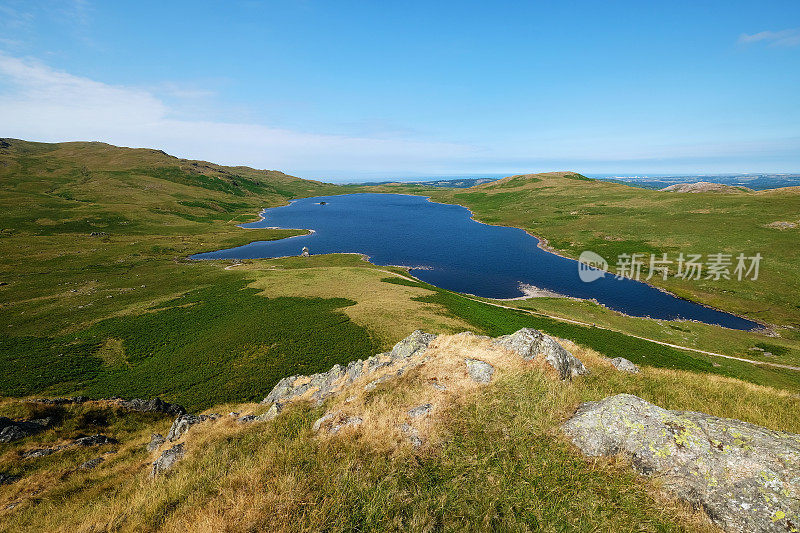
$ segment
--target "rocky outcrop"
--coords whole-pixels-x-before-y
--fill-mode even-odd
[[[627,359],[621,357],[617,357],[610,360],[611,363],[617,370],[630,373],[639,373],[640,371],[639,367],[635,364]]]
[[[796,531],[800,524],[800,435],[771,430],[736,420],[719,418],[702,413],[666,410],[635,396],[620,394],[600,401],[581,404],[573,417],[563,425],[563,430],[583,453],[589,456],[626,455],[640,473],[659,476],[664,481],[664,487],[678,497],[704,509],[712,520],[726,531],[737,532],[766,531]]]
[[[281,405],[291,400],[305,396],[319,403],[337,392],[360,377],[372,374],[382,368],[400,363],[396,373],[401,374],[415,364],[407,360],[424,353],[430,343],[435,339],[437,335],[429,334],[418,330],[396,344],[390,352],[376,355],[364,360],[353,361],[345,367],[341,365],[335,365],[327,372],[315,374],[310,376],[296,375],[285,378],[278,382],[272,390],[260,403]]]
[[[117,444],[120,442],[115,439],[101,434],[94,434],[96,435],[78,437],[68,443],[56,446],[44,448],[36,448],[20,452],[20,456],[27,459],[43,457],[51,455],[62,450],[76,446],[94,446],[108,444]]]
[[[0,417],[0,443],[6,443],[21,439],[35,434],[49,427],[52,422],[51,418],[34,419],[18,421],[15,421],[5,417]]]
[[[215,420],[219,415],[196,415],[186,414],[177,417],[173,423],[165,439],[172,442],[181,438],[192,426],[208,420]]]
[[[104,461],[104,457],[98,457],[87,461],[79,465],[78,469],[83,470],[91,470],[95,468]]]
[[[126,409],[141,412],[155,412],[162,413],[174,416],[178,416],[186,414],[185,408],[180,405],[166,402],[157,397],[149,400],[140,399],[118,400],[119,405]]]
[[[555,339],[537,330],[529,328],[523,328],[512,334],[500,337],[495,340],[495,344],[516,353],[526,360],[533,360],[541,355],[548,364],[555,369],[562,380],[570,379],[577,376],[590,373],[581,362],[569,352]]]
[[[150,442],[146,445],[146,449],[148,452],[152,452],[159,448],[166,440],[163,435],[159,434],[152,434]]]
[[[150,475],[152,479],[172,469],[179,460],[183,458],[185,451],[183,443],[179,443],[165,451],[161,454],[157,460],[153,463]]]
[[[420,418],[429,415],[433,408],[433,405],[429,403],[426,403],[413,408],[407,411],[408,416],[412,418]]]
[[[464,360],[469,377],[475,382],[485,384],[490,382],[494,372],[494,367],[488,363],[475,359],[468,358]]]

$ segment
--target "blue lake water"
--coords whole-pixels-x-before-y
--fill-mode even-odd
[[[686,319],[746,330],[758,327],[757,323],[667,294],[644,283],[628,279],[617,279],[610,274],[587,284],[579,279],[577,261],[561,257],[538,247],[538,240],[521,229],[487,225],[474,221],[469,210],[460,206],[434,203],[421,196],[385,194],[353,194],[347,195],[309,198],[293,201],[290,205],[264,210],[261,221],[244,225],[250,228],[274,227],[312,229],[314,234],[273,241],[259,241],[244,246],[195,255],[193,259],[228,259],[271,258],[299,255],[304,245],[314,254],[337,253],[364,253],[375,264],[409,266],[414,277],[442,288],[483,297],[503,299],[522,296],[521,283],[579,298],[594,299],[607,307],[630,315],[664,319]]]

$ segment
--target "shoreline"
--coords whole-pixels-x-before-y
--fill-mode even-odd
[[[650,282],[626,278],[646,285],[674,298],[700,306],[710,310],[729,315],[755,324],[759,327],[747,330],[738,329],[716,324],[711,324],[695,319],[661,319],[648,316],[636,316],[612,309],[606,305],[594,299],[579,298],[536,287],[533,295],[526,294],[520,289],[523,295],[510,298],[486,298],[495,301],[515,301],[546,297],[569,299],[577,301],[593,302],[606,309],[626,317],[681,322],[694,322],[739,331],[745,331],[758,332],[767,336],[776,336],[775,326],[697,301],[677,295],[666,289],[654,285]],[[469,207],[456,203],[447,203],[434,200],[431,196],[394,192],[385,193],[367,192],[346,193],[349,194],[392,194],[406,196],[421,197],[432,203],[457,206],[467,210],[472,221],[486,226],[512,228],[522,231],[537,241],[537,247],[546,252],[568,260],[579,263],[581,262],[560,252],[552,247],[546,238],[539,236],[524,228],[499,224],[492,224],[481,221]],[[285,237],[277,240],[312,236],[316,230],[305,228],[283,228],[279,227],[247,228],[237,225],[243,229],[293,229],[297,231],[305,230],[308,234]],[[243,224],[253,224],[265,220],[265,212],[269,209],[288,206],[302,198],[289,200],[284,206],[265,207],[258,212],[259,220]],[[393,266],[406,269],[413,278],[418,279],[409,272],[414,269],[425,270],[431,269],[424,267],[412,267],[405,265],[380,265],[372,263],[376,266]],[[334,252],[338,253],[361,255],[366,261],[371,262],[370,257],[361,252]],[[279,259],[297,256],[282,256],[268,259]],[[468,293],[462,293],[473,297],[482,298],[482,297]],[[194,260],[227,260],[225,259],[194,259],[190,256]],[[615,275],[607,270],[603,271],[609,274]],[[321,197],[305,197],[309,198],[323,198]]]

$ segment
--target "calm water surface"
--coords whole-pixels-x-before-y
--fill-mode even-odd
[[[314,234],[273,241],[262,241],[235,248],[194,255],[194,259],[229,259],[270,258],[299,255],[304,245],[314,254],[351,252],[364,253],[374,264],[410,266],[415,277],[442,288],[483,297],[503,299],[522,296],[521,283],[579,298],[594,299],[610,308],[630,315],[666,319],[688,319],[738,329],[753,329],[759,325],[739,317],[671,296],[643,283],[608,275],[590,283],[582,282],[578,276],[578,263],[543,250],[537,246],[539,241],[521,229],[486,225],[472,220],[469,210],[460,206],[434,203],[421,196],[386,194],[352,194],[295,200],[290,205],[264,210],[262,221],[244,225],[251,228],[273,227],[313,229]]]

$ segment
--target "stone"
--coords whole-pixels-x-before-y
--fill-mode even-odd
[[[389,355],[393,360],[400,358],[406,359],[420,354],[426,350],[431,342],[436,339],[437,335],[424,333],[420,330],[416,330],[407,337],[397,343],[392,349]]]
[[[314,423],[312,427],[313,431],[317,432],[324,428],[328,433],[335,434],[347,427],[355,427],[363,423],[363,418],[356,416],[342,416],[341,411],[336,411],[325,414]]]
[[[679,498],[705,510],[713,522],[726,531],[792,531],[800,522],[800,435],[772,430],[737,420],[720,418],[696,412],[666,410],[635,396],[621,393],[599,401],[583,403],[561,429],[586,456],[608,456],[622,454],[630,459],[634,468],[642,474],[658,476],[664,488]]]
[[[387,374],[370,382],[364,387],[364,391],[368,392],[373,390],[379,385],[387,380],[392,376]]]
[[[107,444],[118,444],[118,441],[116,439],[100,434],[96,434],[94,435],[81,437],[74,439],[73,444],[81,446],[91,446]]]
[[[7,472],[0,472],[0,485],[4,485],[13,483],[19,480],[20,478],[19,476],[13,475]]]
[[[172,404],[164,401],[157,397],[149,400],[145,400],[136,398],[129,400],[119,400],[119,405],[127,409],[140,412],[158,412],[174,416],[178,416],[186,414],[185,408],[177,404]]]
[[[274,419],[283,409],[282,403],[276,402],[270,406],[270,407],[267,411],[260,415],[247,415],[237,418],[237,422],[242,423],[260,422],[267,421]]]
[[[6,443],[21,439],[35,434],[49,427],[53,420],[49,418],[15,421],[5,417],[0,417],[0,443]]]
[[[166,438],[170,442],[176,441],[188,431],[190,427],[199,423],[214,419],[215,417],[211,415],[196,415],[186,414],[177,417],[171,427]]]
[[[407,413],[409,417],[414,418],[424,417],[429,415],[433,408],[433,404],[427,403],[422,405],[421,405],[408,410]]]
[[[402,433],[407,440],[411,443],[412,447],[417,448],[422,447],[423,442],[419,434],[418,430],[409,424],[405,422],[400,428]]]
[[[78,468],[82,470],[89,470],[93,469],[105,460],[103,457],[98,457],[87,461],[81,464]]]
[[[467,372],[470,378],[475,382],[485,384],[490,382],[494,372],[494,367],[488,363],[480,360],[467,358],[465,361]]]
[[[635,364],[627,359],[621,357],[611,359],[611,363],[617,370],[625,372],[634,373],[639,373],[640,371],[639,367]]]
[[[533,360],[542,353],[546,362],[556,370],[561,380],[565,380],[590,373],[581,362],[569,352],[555,339],[531,328],[523,328],[512,334],[499,337],[494,341],[495,344],[520,355],[524,360]]]
[[[152,434],[150,442],[146,445],[146,449],[148,452],[152,452],[159,448],[166,440],[163,435],[156,433],[158,434]]]
[[[172,469],[175,465],[185,454],[184,443],[180,443],[163,452],[153,464],[151,471],[150,477],[154,478]]]

